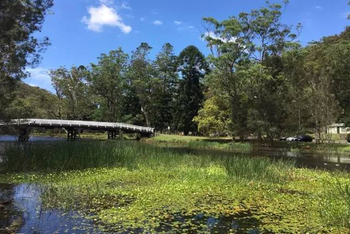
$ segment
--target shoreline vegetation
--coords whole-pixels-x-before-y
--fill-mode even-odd
[[[350,143],[324,143],[320,144],[304,142],[285,142],[281,141],[267,142],[260,142],[252,140],[241,143],[238,139],[234,140],[230,137],[212,137],[192,136],[188,136],[165,134],[158,134],[157,136],[143,140],[144,142],[152,144],[159,144],[165,146],[182,146],[195,149],[199,148],[204,149],[210,149],[243,152],[248,152],[252,149],[254,144],[264,147],[279,148],[288,148],[295,152],[335,153],[350,153]],[[107,133],[83,133],[79,135],[81,139],[107,140]],[[52,133],[48,132],[42,133],[35,132],[32,136],[41,136],[60,137],[65,138],[67,133]],[[136,140],[135,134],[125,134],[122,139],[131,140]]]
[[[348,233],[350,229],[350,174],[343,172],[331,172],[319,170],[296,168],[293,161],[274,160],[262,157],[254,158],[237,156],[203,155],[184,154],[167,147],[162,148],[144,142],[128,141],[82,141],[80,142],[40,142],[21,144],[15,143],[5,145],[0,177],[1,183],[36,183],[43,187],[42,201],[47,209],[74,210],[93,220],[100,229],[110,232],[157,232],[220,233],[259,233],[292,233]],[[214,223],[209,225],[209,220]]]

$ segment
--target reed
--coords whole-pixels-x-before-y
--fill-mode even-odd
[[[245,156],[234,155],[232,156],[207,155],[196,155],[171,148],[158,147],[147,144],[136,142],[117,141],[113,142],[99,141],[92,141],[90,142],[37,142],[33,143],[29,142],[24,144],[16,143],[12,143],[5,145],[3,155],[3,163],[0,164],[1,172],[57,172],[75,170],[81,170],[91,168],[114,168],[118,167],[133,170],[141,167],[146,168],[164,170],[181,166],[185,166],[197,168],[204,168],[214,164],[219,166],[225,168],[228,174],[233,177],[260,180],[267,180],[273,182],[280,182],[284,177],[282,172],[290,169],[293,164],[289,162],[278,162],[265,158],[252,158]]]

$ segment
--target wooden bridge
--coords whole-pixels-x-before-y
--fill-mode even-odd
[[[137,133],[144,137],[151,137],[154,133],[154,128],[121,123],[104,122],[88,121],[65,120],[43,119],[14,119],[6,123],[4,122],[0,122],[0,126],[10,126],[20,128],[19,141],[25,141],[29,139],[29,135],[32,128],[43,128],[48,129],[61,128],[66,130],[68,140],[76,140],[79,130],[93,130],[104,131],[108,132],[108,139],[113,139],[117,137],[121,132],[128,133]]]

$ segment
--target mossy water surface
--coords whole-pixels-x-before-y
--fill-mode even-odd
[[[102,229],[109,232],[186,233],[350,233],[350,198],[349,193],[350,176],[346,173],[295,168],[292,162],[275,161],[267,158],[248,158],[236,156],[229,157],[183,154],[174,151],[136,143],[119,142],[115,143],[92,142],[86,143],[79,142],[66,144],[64,150],[55,148],[63,145],[51,143],[48,147],[51,151],[41,152],[37,145],[17,147],[16,154],[10,154],[16,149],[10,147],[5,151],[11,155],[18,155],[23,159],[30,156],[25,167],[3,166],[3,173],[0,178],[5,183],[37,183],[45,188],[42,198],[46,209],[76,210],[93,221]],[[43,159],[52,164],[49,171],[46,166],[39,163]],[[57,158],[58,151],[61,156],[57,162]]]

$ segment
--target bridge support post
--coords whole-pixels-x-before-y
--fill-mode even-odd
[[[70,141],[75,141],[77,139],[78,131],[77,129],[67,129],[67,140]]]
[[[119,133],[119,131],[108,131],[108,139],[116,139]]]
[[[21,128],[20,131],[19,138],[18,136],[18,141],[28,141],[29,139],[29,135],[31,131],[31,128]]]

